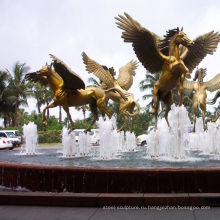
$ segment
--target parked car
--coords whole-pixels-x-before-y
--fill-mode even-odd
[[[20,139],[14,134],[15,133],[9,130],[0,130],[0,138],[7,138],[7,139],[9,142],[10,140],[14,147],[17,147],[21,145],[21,143]]]
[[[89,133],[90,137],[90,141],[91,145],[99,145],[100,139],[99,133],[99,129],[91,129],[91,131]]]
[[[146,145],[147,143],[148,134],[154,129],[154,126],[150,126],[148,129],[146,134],[139,135],[137,138],[137,145],[142,146]]]
[[[14,144],[9,140],[7,139],[9,138],[5,138],[1,137],[0,140],[0,149],[7,149],[7,148],[11,150],[14,148]]]
[[[17,130],[6,130],[12,132],[13,132],[19,140],[21,145],[22,142],[22,138],[20,132]]]
[[[79,138],[79,134],[83,133],[85,129],[75,129],[74,131],[75,137],[75,141],[78,142]]]
[[[139,146],[143,146],[147,144],[147,136],[149,135],[145,134],[141,134],[143,135],[139,135],[137,138],[137,145]]]
[[[100,138],[99,135],[99,130],[97,129],[91,129],[91,131],[87,133],[90,135],[90,141],[91,145],[99,145]],[[75,140],[77,143],[79,139],[79,135],[84,132],[85,129],[76,129],[74,130],[75,136]]]

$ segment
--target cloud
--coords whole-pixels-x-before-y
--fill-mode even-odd
[[[47,62],[51,61],[48,54],[51,53],[63,60],[68,66],[81,76],[87,85],[87,80],[90,75],[85,71],[85,67],[82,61],[81,54],[84,51],[92,58],[107,66],[114,66],[118,73],[119,68],[132,59],[137,59],[132,49],[131,44],[124,43],[121,37],[121,31],[116,26],[114,17],[125,12],[127,12],[143,26],[162,37],[168,29],[183,26],[186,34],[192,39],[211,30],[219,31],[220,23],[220,2],[216,0],[204,1],[206,0],[195,1],[187,0],[183,1],[177,0],[160,0],[156,1],[150,0],[139,0],[134,2],[133,0],[95,0],[91,1],[87,0],[66,0],[62,1],[56,0],[0,0],[0,6],[1,10],[0,17],[0,27],[1,31],[0,40],[0,50],[2,55],[0,61],[0,69],[11,69],[13,65],[16,61],[24,62],[31,67],[31,71],[39,69]],[[206,78],[209,79],[219,72],[219,66],[220,54],[219,49],[213,56],[209,55],[201,62],[200,66],[208,68],[208,74]],[[139,83],[144,77],[146,71],[140,63],[131,90],[135,98],[140,100],[142,106],[146,105],[147,101],[142,101],[143,92],[139,91]]]

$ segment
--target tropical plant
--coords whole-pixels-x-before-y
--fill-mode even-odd
[[[26,84],[25,77],[25,73],[27,73],[29,69],[29,68],[25,63],[21,64],[18,62],[17,61],[13,67],[12,71],[11,73],[8,69],[7,72],[9,77],[8,82],[8,93],[14,96],[15,98],[14,102],[15,101],[12,118],[12,126],[17,126],[17,118],[18,110],[21,105],[27,105],[28,89],[27,82]]]

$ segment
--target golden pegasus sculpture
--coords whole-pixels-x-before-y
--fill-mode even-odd
[[[54,93],[53,102],[44,108],[42,118],[42,122],[45,127],[47,124],[45,114],[46,110],[58,106],[62,106],[66,113],[71,125],[70,131],[74,129],[74,124],[69,111],[69,107],[74,106],[82,106],[88,104],[90,105],[90,108],[93,115],[93,119],[90,125],[85,131],[89,131],[98,118],[98,114],[97,107],[103,112],[110,118],[112,117],[112,113],[109,110],[106,105],[106,94],[104,90],[97,87],[93,87],[85,88],[85,85],[82,79],[74,72],[67,67],[63,62],[53,55],[49,54],[53,60],[50,66],[46,64],[43,68],[35,72],[26,74],[26,79],[35,82],[39,82],[44,85],[48,84]],[[54,70],[51,68],[54,67]]]
[[[206,130],[205,122],[206,110],[206,104],[209,104],[209,102],[206,102],[206,96],[207,98],[206,90],[213,92],[220,88],[220,74],[218,74],[213,78],[205,83],[203,80],[206,75],[207,71],[207,69],[203,68],[201,68],[196,70],[195,76],[193,80],[196,81],[198,78],[198,81],[196,82],[191,82],[187,80],[184,80],[183,86],[184,90],[188,92],[193,92],[194,90],[193,100],[192,111],[193,115],[193,119],[194,123],[193,132],[195,132],[196,120],[196,115],[198,111],[199,107],[202,111],[203,127],[204,130]]]
[[[133,49],[140,62],[150,73],[162,72],[162,73],[159,79],[154,85],[152,105],[152,111],[155,116],[155,131],[157,128],[157,120],[160,100],[165,103],[165,118],[169,127],[170,127],[168,120],[168,112],[170,111],[170,107],[173,103],[173,89],[178,85],[178,91],[179,105],[181,105],[183,101],[183,83],[185,76],[190,77],[190,74],[193,70],[203,59],[207,54],[211,54],[215,51],[220,40],[220,34],[212,31],[198,37],[192,41],[188,38],[184,32],[178,28],[167,31],[167,33],[164,37],[164,39],[158,36],[154,33],[143,27],[127,13],[124,12],[125,16],[120,15],[116,18],[118,27],[123,30],[122,35],[124,42],[132,43]]]
[[[108,68],[105,66],[103,66],[88,57],[84,51],[82,54],[84,64],[86,65],[86,69],[89,73],[93,73],[94,75],[98,77],[101,82],[101,88],[105,90],[112,89],[112,92],[107,92],[106,97],[118,103],[119,103],[119,111],[123,116],[125,120],[121,127],[118,130],[118,132],[122,131],[131,118],[130,132],[134,131],[133,130],[133,125],[135,117],[140,111],[140,105],[134,99],[131,93],[128,92],[133,83],[133,77],[135,74],[135,70],[137,67],[137,62],[132,60],[124,66],[120,68],[118,77],[119,78],[115,79],[115,73],[114,68]],[[135,112],[134,111],[135,105],[137,108]]]
[[[218,90],[213,99],[209,100],[207,103],[207,104],[211,104],[212,105],[216,103],[216,101],[220,96],[220,90]],[[218,113],[213,120],[213,118],[210,118],[211,122],[216,122],[220,116],[220,112],[218,112]]]

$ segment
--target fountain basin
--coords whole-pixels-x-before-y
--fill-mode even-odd
[[[58,192],[91,193],[220,193],[220,168],[147,168],[117,168],[107,167],[103,168],[99,167],[83,167],[61,166],[47,166],[0,162],[0,185],[11,188],[21,187],[31,191]]]

